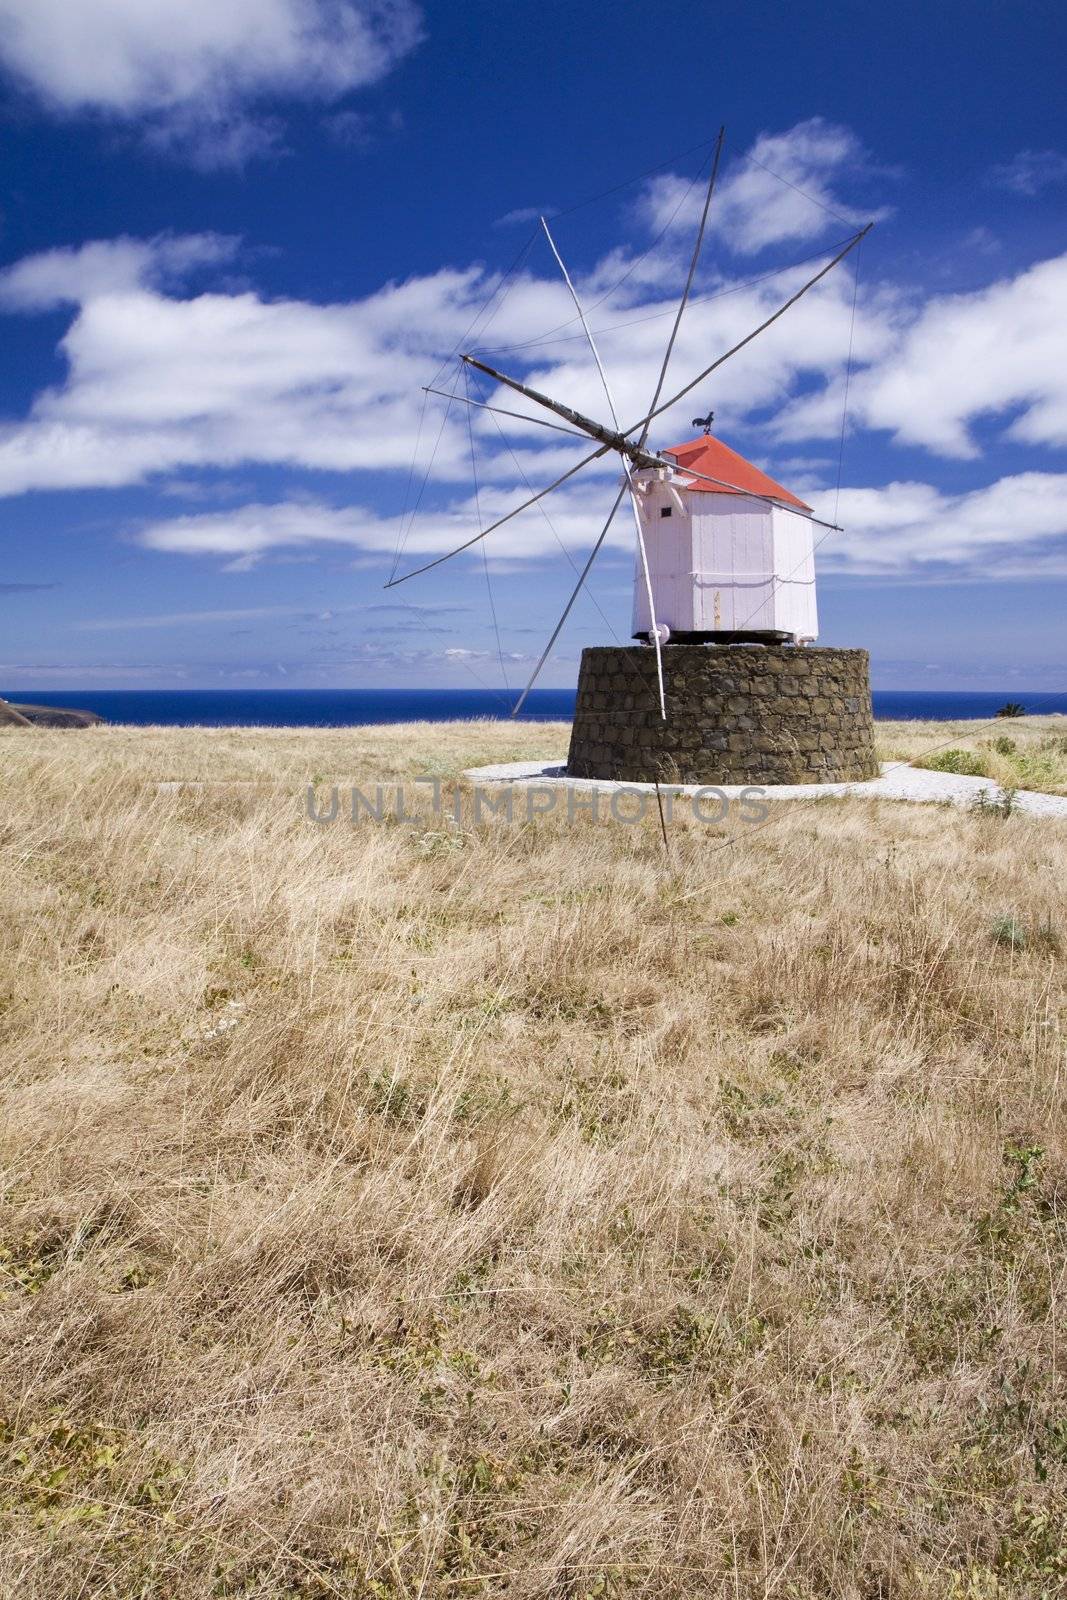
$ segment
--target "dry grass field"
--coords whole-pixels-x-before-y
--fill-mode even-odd
[[[884,722],[876,725],[882,760],[914,759],[917,766],[988,778],[1004,788],[1067,794],[1067,716],[1035,716],[992,722],[958,723]]]
[[[0,1593],[22,1599],[343,1596],[348,1600],[653,1596],[673,1600],[1051,1600],[1067,1591],[1067,1421],[1062,1318],[1067,1210],[1067,824],[1020,815],[847,799],[784,807],[763,826],[675,819],[666,856],[657,829],[551,816],[526,824],[433,815],[423,790],[414,821],[310,823],[304,789],[439,775],[448,797],[463,765],[561,753],[566,729],[480,724],[339,732],[5,729],[0,734],[2,1212],[0,1216]],[[882,727],[887,755],[974,748],[999,730]],[[1053,771],[1064,724],[1045,719],[1007,729],[1017,751],[982,750],[987,762],[1039,751]]]

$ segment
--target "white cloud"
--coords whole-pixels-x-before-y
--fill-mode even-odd
[[[331,305],[263,300],[252,291],[181,296],[174,288],[182,273],[232,256],[234,241],[196,235],[188,239],[104,241],[30,258],[0,274],[0,309],[29,311],[71,302],[77,312],[59,350],[69,368],[66,380],[38,395],[27,420],[0,425],[0,494],[47,487],[116,486],[182,470],[265,463],[315,470],[405,470],[412,459],[420,385],[475,320],[498,281],[482,269],[448,270],[385,287],[361,300]],[[802,372],[833,376],[844,363],[851,305],[846,280],[831,278],[790,315],[787,338],[776,328],[716,376],[712,398],[725,426],[755,406],[779,405]],[[617,286],[629,266],[613,254],[591,277],[601,281],[595,313],[620,406],[634,420],[645,410],[675,304],[660,288],[675,279],[689,244],[680,238]],[[548,262],[549,278],[521,274],[473,336],[480,344],[521,345],[562,324],[564,341],[507,353],[506,364],[519,371],[535,356],[534,381],[594,416],[604,413],[604,396],[575,320],[565,288]],[[676,347],[672,376],[698,370],[768,313],[806,275],[802,269],[752,287],[720,279],[714,297],[696,296]],[[499,420],[518,461],[501,444],[495,419],[478,412],[475,423],[485,476],[498,481],[525,472],[545,481],[574,462],[580,449],[528,423]],[[466,425],[458,406],[445,426],[431,466],[437,481],[468,481]],[[886,315],[873,297],[857,328],[856,355],[872,360],[886,340]],[[841,135],[806,123],[797,131],[796,146],[842,162],[849,144]],[[706,403],[701,392],[660,422],[662,442],[689,435],[694,405]],[[425,439],[428,462],[441,411],[432,408]],[[501,404],[523,410],[510,392]]]
[[[1016,154],[1009,162],[994,166],[987,177],[992,185],[1026,197],[1033,197],[1046,187],[1067,182],[1067,156],[1052,150],[1036,151],[1024,150]]]
[[[79,631],[102,631],[106,632],[206,625],[214,625],[287,616],[312,616],[307,607],[266,607],[192,611],[144,615],[137,617],[94,619],[75,624]]]
[[[887,429],[897,442],[921,446],[935,455],[965,459],[980,455],[971,425],[980,418],[1005,419],[1007,437],[1026,444],[1059,447],[1067,445],[1067,326],[1062,309],[1067,297],[1067,257],[1040,262],[1017,276],[965,294],[938,296],[918,304],[901,301],[891,316],[895,330],[881,356],[855,375],[850,391],[850,413],[869,428]],[[841,395],[837,388],[787,406],[776,427],[780,437],[795,439],[832,436],[840,427]]]
[[[456,344],[496,282],[478,269],[451,270],[389,286],[361,300],[329,305],[264,300],[250,290],[182,298],[164,288],[185,272],[229,260],[235,242],[205,235],[144,241],[124,239],[31,257],[0,274],[0,308],[26,312],[75,302],[77,312],[59,348],[68,365],[67,380],[38,394],[28,419],[0,426],[0,491],[128,484],[188,468],[227,468],[256,462],[332,471],[408,469],[416,438],[419,389],[433,363]],[[1067,294],[1067,256],[971,293],[923,300],[873,284],[864,292],[853,337],[852,418],[944,456],[975,455],[970,425],[980,415],[1010,414],[1010,437],[1029,444],[1067,443],[1067,335],[1058,309]],[[757,409],[778,413],[771,428],[784,439],[832,438],[841,428],[841,384],[851,332],[851,283],[840,270],[656,425],[661,444],[690,434],[692,414],[710,402],[727,432]],[[753,285],[725,282],[695,301],[682,327],[671,368],[669,388],[745,334],[806,279],[808,268],[797,268]],[[619,305],[609,295],[594,316],[621,410],[629,421],[642,416],[674,308],[669,298]],[[489,357],[515,370],[538,356],[529,381],[594,416],[604,414],[603,392],[583,341],[566,331],[555,341]],[[562,284],[526,276],[514,286],[482,340],[521,344],[560,324],[573,331],[573,312]],[[526,422],[499,420],[523,471],[544,481],[576,459],[582,448]],[[462,406],[455,406],[431,464],[435,481],[467,481],[470,457]],[[491,479],[514,479],[517,471],[488,414],[476,414],[481,470]],[[442,411],[432,400],[419,471],[427,465]],[[502,392],[496,402],[520,410],[524,403]],[[822,384],[806,393],[799,380]]]
[[[398,522],[380,522],[373,514],[352,506],[340,509],[316,502],[288,502],[269,504],[250,504],[229,511],[160,519],[144,526],[136,536],[138,542],[148,548],[171,553],[257,558],[273,550],[312,544],[336,543],[380,550],[388,548],[390,531],[395,545]]]
[[[60,662],[24,662],[10,661],[0,662],[0,673],[8,686],[32,688],[47,679],[57,679],[60,685],[69,686],[73,677],[87,681],[104,680],[97,685],[104,688],[110,680],[131,681],[140,687],[146,679],[176,680],[183,681],[189,677],[188,669],[182,664],[142,662],[91,662],[68,660]]]
[[[550,219],[556,214],[556,207],[546,206],[531,206],[516,208],[511,210],[494,220],[493,224],[494,228],[504,228],[526,224],[536,223],[543,217]]]
[[[27,422],[0,426],[0,494],[41,487],[115,486],[176,469],[257,461],[329,469],[408,467],[419,385],[440,344],[457,338],[486,289],[479,273],[442,273],[431,279],[390,286],[361,302],[323,307],[295,301],[266,302],[251,292],[176,298],[161,292],[156,283],[185,250],[191,264],[224,247],[214,240],[136,242],[125,240],[31,258],[0,274],[0,305],[12,310],[39,309],[80,297],[78,312],[60,347],[69,369],[67,381],[38,395]],[[457,419],[445,430],[436,470],[455,476],[467,445]]]
[[[101,241],[29,258],[0,273],[0,311],[23,314],[70,305],[72,319],[59,347],[67,372],[37,395],[27,416],[0,423],[0,494],[157,481],[161,488],[191,492],[235,499],[233,483],[208,477],[255,465],[356,475],[353,501],[392,469],[397,510],[417,439],[416,487],[428,473],[429,488],[410,535],[409,555],[440,553],[475,532],[466,413],[432,398],[419,430],[419,386],[443,363],[442,387],[457,380],[448,358],[499,284],[484,268],[450,269],[388,285],[360,299],[324,305],[225,288],[237,245],[229,238],[198,236]],[[793,459],[811,460],[807,442],[839,437],[846,360],[851,346],[850,422],[944,457],[975,458],[989,430],[1025,447],[1067,445],[1067,330],[1058,310],[1067,298],[1067,255],[965,294],[930,296],[878,280],[868,245],[854,330],[849,268],[835,271],[783,318],[657,421],[651,442],[663,448],[692,434],[691,418],[711,405],[723,434],[762,461],[753,434],[801,443]],[[154,521],[139,536],[149,547],[221,558],[240,571],[272,551],[303,560],[330,544],[348,546],[367,563],[394,549],[399,521],[356,506],[339,509],[317,487],[310,502],[295,489],[279,502]],[[606,414],[601,386],[563,283],[529,271],[519,275],[471,337],[496,365],[595,417]],[[633,258],[614,252],[581,280],[624,421],[643,416],[675,309],[674,284],[689,243],[681,234],[619,285]],[[681,328],[667,384],[668,394],[767,317],[814,269],[805,265],[752,280],[718,274],[703,278]],[[473,414],[484,523],[567,469],[583,455],[583,444],[519,420]],[[938,491],[925,484],[893,487],[894,529],[878,560],[922,562],[923,528],[932,522],[940,559],[965,564],[967,541],[956,546],[943,530],[972,525],[980,505],[1000,514],[985,489],[974,502],[912,501]],[[615,462],[605,458],[547,504],[567,550],[587,549],[598,528]],[[811,122],[780,138],[839,177],[863,157],[849,135]],[[558,547],[536,508],[492,537],[488,548],[503,561],[534,560]],[[1055,477],[1023,472],[1013,480],[1035,515],[1045,503],[1035,485]],[[476,379],[476,396],[521,411],[527,403]],[[187,277],[213,273],[209,292],[191,293]],[[1020,560],[1039,559],[1021,524]],[[820,489],[817,481],[794,485],[810,498]],[[753,228],[763,203],[749,199]]]
[[[870,574],[925,573],[929,575],[950,571],[955,578],[1004,579],[1041,575],[1067,577],[1067,473],[1032,472],[1005,477],[967,493],[950,495],[922,482],[896,482],[877,488],[842,488],[838,518],[848,532],[828,537],[816,557],[822,570]],[[836,508],[834,495],[814,496],[816,514],[829,514]]]
[[[1030,444],[1067,445],[1067,326],[1063,314],[1067,285],[1067,256],[1040,263],[1017,277],[965,295],[937,298],[924,307],[891,360],[863,380],[858,397],[869,426],[890,428],[897,438],[952,455],[975,456],[978,452],[968,425],[982,415],[998,416],[1020,408],[1007,433]]]
[[[154,142],[208,165],[235,164],[270,147],[277,137],[275,126],[255,114],[262,102],[290,99],[330,101],[384,77],[421,38],[421,15],[411,0],[223,0],[10,0],[0,0],[0,60],[11,75],[55,112],[97,114],[145,123]]]
[[[358,506],[334,507],[319,501],[289,501],[266,504],[251,504],[228,511],[159,519],[144,525],[134,536],[143,547],[168,553],[220,557],[247,567],[271,552],[319,546],[344,546],[392,559],[402,530],[400,517],[383,517]],[[614,494],[602,481],[592,480],[560,491],[552,498],[548,519],[534,506],[487,536],[486,551],[501,566],[567,552],[584,552],[597,536]],[[480,527],[509,510],[527,495],[524,486],[510,481],[481,491],[477,503],[471,493],[417,518],[401,542],[400,573],[419,563],[419,559],[447,552],[475,535]],[[608,543],[628,550],[633,532],[622,514],[615,519]],[[473,557],[482,561],[477,545]]]
[[[352,110],[342,110],[323,119],[323,125],[332,138],[343,147],[351,149],[367,148],[373,142],[374,132],[374,117],[369,113]]]
[[[980,580],[1040,574],[1067,576],[1067,473],[1025,473],[999,479],[965,494],[949,495],[926,482],[902,481],[879,487],[844,487],[837,506],[834,493],[805,488],[817,514],[829,520],[837,510],[845,534],[821,535],[817,558],[820,571],[858,574],[947,573]],[[392,559],[401,522],[357,507],[333,507],[320,502],[283,502],[154,521],[134,536],[146,548],[201,557],[243,558],[247,565],[281,550],[338,546]],[[560,491],[550,500],[550,524],[533,507],[488,536],[485,548],[497,570],[505,572],[539,559],[576,563],[594,543],[612,499],[611,486],[592,480]],[[402,574],[429,557],[449,551],[479,531],[474,498],[467,495],[417,520],[403,545],[398,569]],[[480,508],[485,522],[516,504],[524,493],[514,482],[482,494]],[[633,535],[628,516],[617,515],[607,540],[608,549],[629,554]],[[200,615],[190,620],[230,620],[242,613],[223,612]],[[477,545],[464,560],[482,561]],[[158,625],[181,619],[164,616]]]
[[[123,237],[109,241],[93,241],[76,248],[59,248],[30,257],[0,273],[0,309],[15,312],[47,311],[69,305],[75,306],[145,286],[163,287],[181,281],[194,269],[231,260],[239,243],[236,238],[212,234],[177,236],[162,235],[146,240]]]
[[[836,190],[843,181],[863,176],[871,171],[870,159],[852,131],[816,116],[780,134],[761,133],[748,153],[728,162],[717,184],[708,223],[716,239],[736,254],[754,254],[773,244],[815,240],[833,231],[843,235],[860,224],[889,214],[884,208],[860,210],[842,199]],[[648,183],[640,206],[645,221],[654,232],[666,227],[692,228],[702,210],[705,186],[668,175]]]

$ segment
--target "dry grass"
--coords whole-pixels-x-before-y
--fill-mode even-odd
[[[304,816],[304,782],[385,779],[561,750],[564,730],[477,725],[335,733],[14,730],[0,734],[3,969],[3,1429],[0,1435],[0,1592],[25,1598],[335,1595],[386,1600],[475,1595],[985,1600],[1061,1595],[1067,1585],[1067,1414],[1058,1327],[1067,1216],[1064,953],[1067,828],[1057,822],[864,801],[824,801],[733,832],[679,821],[666,864],[656,829],[581,822],[312,825]],[[159,778],[252,779],[244,787],[160,792]]]

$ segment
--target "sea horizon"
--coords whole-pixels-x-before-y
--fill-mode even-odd
[[[0,690],[0,699],[94,711],[110,723],[140,726],[273,727],[354,727],[424,721],[437,722],[488,718],[509,721],[518,691],[433,688],[274,689],[28,689]],[[1028,714],[1067,714],[1067,692],[876,689],[871,692],[875,720],[976,720],[992,718],[1008,702],[1020,703]],[[518,719],[525,722],[570,720],[574,714],[575,689],[540,689],[532,691]]]

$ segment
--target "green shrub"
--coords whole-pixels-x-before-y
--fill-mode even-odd
[[[1017,789],[1009,786],[998,793],[983,788],[974,795],[970,803],[969,810],[977,815],[994,815],[1005,819],[1014,814],[1017,809]]]
[[[985,759],[980,752],[955,748],[938,752],[918,760],[915,764],[925,769],[945,772],[960,775],[968,775],[984,777],[989,775]]]
[[[1040,924],[1026,924],[1015,914],[1007,913],[996,919],[991,930],[993,942],[1016,949],[1031,949],[1041,954],[1057,957],[1063,954],[1063,941],[1058,929],[1053,925],[1050,915],[1046,915],[1045,921]]]
[[[1051,790],[1064,782],[1063,763],[1054,756],[1040,749],[1019,752],[1013,764],[1018,775],[1020,786],[1028,789]]]
[[[1027,938],[1025,927],[1016,916],[1010,914],[999,917],[994,923],[991,933],[994,942],[1015,949],[1026,948]]]

